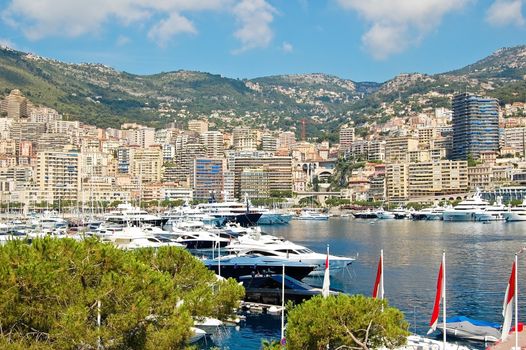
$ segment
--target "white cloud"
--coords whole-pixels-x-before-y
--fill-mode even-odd
[[[418,43],[425,35],[434,30],[439,26],[443,18],[447,13],[461,9],[473,0],[356,0],[337,0],[342,8],[355,11],[372,26],[362,37],[363,46],[377,59],[384,59],[393,54],[400,53],[410,46]]]
[[[491,24],[497,26],[511,25],[524,26],[526,22],[522,14],[522,0],[495,0],[489,8],[486,13],[486,20]]]
[[[292,53],[294,49],[292,44],[291,44],[288,42],[283,42],[281,48],[283,52],[288,53]]]
[[[241,42],[242,46],[238,49],[233,53],[240,53],[250,49],[267,47],[273,38],[273,32],[270,26],[276,13],[276,9],[264,0],[242,0],[233,7],[233,13],[240,24],[240,28],[233,35]]]
[[[189,33],[193,34],[198,33],[192,22],[185,17],[182,16],[177,13],[173,13],[166,19],[161,21],[151,28],[148,34],[149,38],[157,42],[159,45],[164,46],[168,43],[169,40],[177,34],[184,33]]]
[[[88,1],[80,0],[9,0],[8,4],[0,13],[0,19],[6,23],[18,29],[27,37],[32,40],[38,40],[49,36],[76,37],[89,34],[100,34],[106,26],[116,22],[123,26],[139,24],[147,26],[149,38],[162,46],[167,44],[174,36],[185,33],[197,34],[197,28],[190,18],[190,14],[206,11],[212,11],[235,17],[239,26],[233,35],[240,41],[241,45],[239,52],[255,48],[266,47],[272,39],[273,32],[270,26],[276,11],[266,0],[92,0]]]

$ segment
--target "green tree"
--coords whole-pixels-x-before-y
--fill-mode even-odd
[[[343,294],[326,298],[319,296],[315,297],[310,300],[295,306],[289,311],[286,336],[288,350],[313,350],[330,348],[335,349],[361,349],[365,350],[383,347],[390,348],[396,348],[406,343],[406,338],[408,334],[408,324],[405,320],[402,312],[394,307],[390,307],[385,300],[380,300],[358,295],[350,296]]]
[[[232,280],[220,281],[199,261],[182,248],[166,247],[156,250],[123,251],[109,244],[103,244],[94,239],[87,239],[81,242],[68,239],[53,239],[47,238],[34,240],[31,245],[19,240],[13,240],[0,247],[0,316],[1,322],[0,349],[95,349],[100,341],[106,350],[123,349],[184,349],[190,336],[191,316],[210,316],[224,319],[229,316],[243,294],[243,288]],[[101,328],[97,327],[97,301],[101,302]]]

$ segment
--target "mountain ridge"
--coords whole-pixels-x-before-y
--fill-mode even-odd
[[[384,104],[403,103],[420,108],[434,105],[443,106],[454,92],[467,90],[500,98],[504,103],[515,100],[526,100],[526,45],[513,47],[500,49],[490,55],[462,68],[438,74],[402,73],[382,83],[370,82],[358,82],[323,73],[291,74],[275,75],[250,79],[235,79],[207,72],[181,70],[145,75],[140,75],[117,70],[101,63],[67,63],[7,48],[0,48],[0,85],[4,94],[14,88],[20,89],[37,103],[52,107],[72,118],[104,127],[111,126],[117,127],[124,122],[133,121],[160,127],[174,121],[179,125],[192,118],[208,118],[220,128],[242,123],[258,127],[294,130],[300,118],[310,118],[310,131],[318,134],[332,132],[342,124],[369,125],[386,118]],[[414,102],[429,94],[433,97],[429,105]]]

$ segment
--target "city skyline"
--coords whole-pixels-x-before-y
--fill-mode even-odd
[[[269,75],[320,72],[358,81],[384,81],[405,72],[437,73],[459,68],[484,57],[499,48],[522,44],[526,29],[521,0],[498,0],[490,2],[425,0],[416,5],[408,0],[387,1],[377,0],[364,3],[353,0],[334,0],[319,2],[300,0],[283,3],[269,0],[210,0],[197,2],[178,0],[161,2],[126,0],[111,4],[62,3],[48,0],[35,3],[25,0],[1,1],[0,20],[0,43],[21,50],[69,62],[98,62],[135,74],[147,74],[184,69],[205,71],[235,78],[250,78]]]

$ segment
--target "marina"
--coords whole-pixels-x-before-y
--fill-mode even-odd
[[[331,275],[331,288],[340,289],[347,293],[371,295],[374,283],[380,248],[384,248],[385,266],[385,296],[390,304],[402,309],[410,326],[410,331],[422,335],[426,334],[433,304],[437,273],[443,249],[448,257],[448,276],[446,281],[448,290],[448,317],[463,315],[471,318],[502,323],[502,305],[513,254],[525,245],[526,239],[524,223],[493,222],[487,225],[481,223],[433,221],[385,220],[355,220],[344,217],[317,222],[293,221],[289,226],[274,226],[266,228],[267,232],[280,236],[320,252],[324,251],[326,244],[330,244],[332,254],[343,255],[358,255],[349,273]],[[223,350],[260,349],[261,339],[280,339],[280,318],[269,314],[257,315],[249,313],[243,326],[238,330],[230,329],[218,344]],[[473,349],[485,349],[490,343],[465,341],[459,343]],[[526,299],[519,297],[519,316],[522,321],[526,311]],[[519,276],[526,274],[526,256],[519,256]],[[321,276],[302,280],[321,286]],[[524,279],[519,278],[519,291],[526,289]],[[440,343],[441,333],[437,330],[433,335]]]
[[[342,293],[371,295],[380,248],[384,250],[385,277],[385,296],[390,304],[401,309],[415,334],[424,335],[427,330],[435,289],[435,278],[442,251],[446,251],[448,256],[448,317],[454,320],[461,315],[502,325],[501,305],[505,290],[510,259],[526,242],[523,223],[489,219],[484,226],[481,222],[456,222],[418,218],[410,219],[414,215],[402,215],[402,208],[397,210],[399,220],[382,209],[373,212],[385,214],[372,220],[344,216],[315,220],[294,220],[287,224],[244,227],[234,222],[227,223],[222,229],[199,222],[196,210],[187,217],[183,216],[163,227],[157,215],[126,206],[126,211],[131,217],[124,227],[113,220],[115,213],[104,216],[72,231],[65,219],[59,214],[35,216],[29,222],[13,221],[2,226],[5,239],[27,236],[32,237],[48,235],[81,239],[82,234],[94,235],[123,249],[155,248],[167,245],[184,247],[198,256],[209,255],[204,264],[220,276],[235,278],[247,288],[243,320],[237,327],[216,326],[222,336],[196,334],[197,344],[204,349],[218,346],[223,349],[259,349],[262,339],[279,339],[280,318],[274,310],[279,308],[280,292],[281,270],[284,263],[287,270],[285,299],[298,302],[321,293],[326,244],[331,247],[331,289]],[[463,322],[459,326],[448,321],[448,334],[464,337],[459,343],[474,349],[483,349],[483,344],[466,340],[478,331],[471,326],[464,333]],[[435,216],[444,210],[433,208],[427,211],[411,211],[412,214],[423,212]],[[519,316],[525,310],[526,303],[519,299]],[[519,275],[525,270],[519,261]],[[439,339],[439,329],[432,335]],[[495,333],[487,338],[495,341]],[[519,280],[519,292],[524,283]]]

